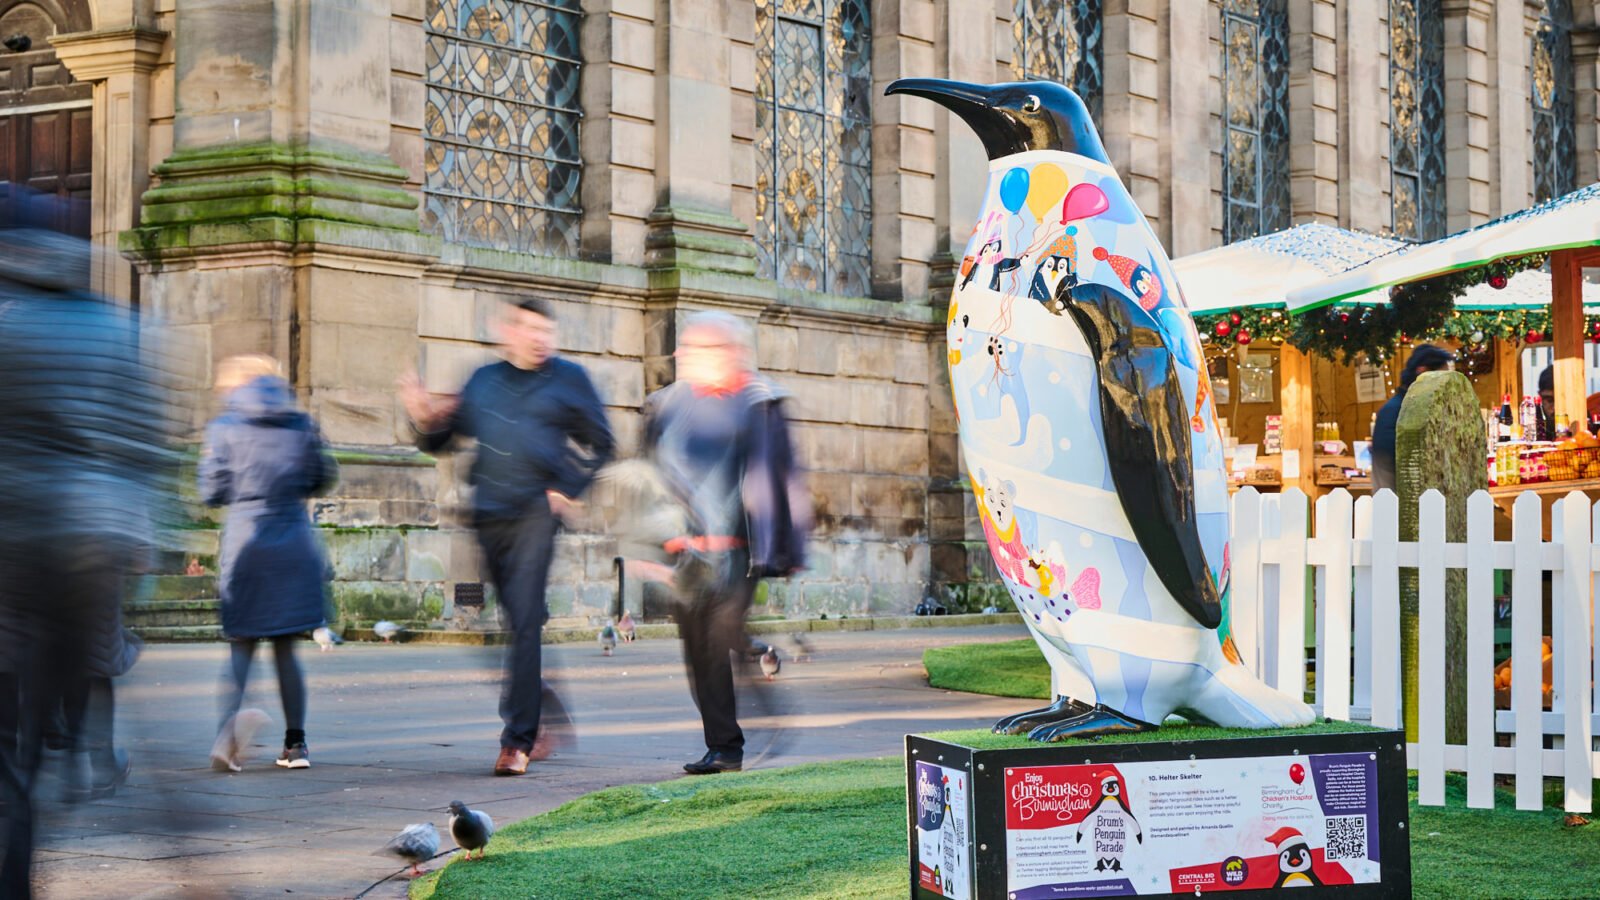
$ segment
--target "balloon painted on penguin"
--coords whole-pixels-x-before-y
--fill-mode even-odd
[[[1152,728],[1176,711],[1227,726],[1262,728],[1309,724],[1314,714],[1300,699],[1272,690],[1241,663],[1228,627],[1228,496],[1222,444],[1199,340],[1164,250],[1113,169],[1083,102],[1068,88],[1047,81],[983,85],[935,79],[901,79],[886,91],[932,99],[965,121],[983,142],[990,161],[982,211],[968,244],[948,315],[950,377],[964,452],[986,541],[1005,583],[1052,669],[1054,704],[997,722],[995,729],[1041,740]]]

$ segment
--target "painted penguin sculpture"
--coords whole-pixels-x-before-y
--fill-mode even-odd
[[[1199,340],[1163,249],[1112,168],[1083,102],[1069,88],[1046,82],[981,85],[933,79],[901,79],[887,93],[920,96],[945,106],[978,133],[991,163],[984,204],[968,255],[1018,260],[1014,277],[962,279],[952,297],[950,373],[962,443],[987,541],[1007,586],[1052,670],[1054,704],[1004,719],[994,729],[1042,740],[1153,728],[1175,712],[1227,726],[1261,728],[1309,724],[1314,714],[1302,701],[1271,689],[1242,665],[1228,629],[1228,498],[1221,444]]]

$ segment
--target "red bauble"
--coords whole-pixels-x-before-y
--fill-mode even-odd
[[[1341,312],[1339,315],[1339,319],[1341,323],[1348,323],[1350,319],[1350,314],[1347,312]]]
[[[1488,282],[1491,287],[1498,290],[1502,290],[1508,286],[1508,278],[1502,274],[1496,274],[1489,277]]]
[[[1525,336],[1527,343],[1534,344],[1542,342],[1545,336],[1540,332],[1536,330],[1529,330]]]
[[[1236,337],[1236,342],[1240,345],[1247,345],[1252,342],[1252,337],[1249,331],[1242,329]]]
[[[1242,323],[1242,316],[1239,312],[1235,311],[1229,313],[1229,323],[1236,326]]]
[[[1231,333],[1232,327],[1227,321],[1219,321],[1215,327],[1215,333],[1220,337],[1226,337]]]
[[[1592,334],[1600,335],[1600,320],[1591,321],[1590,330]]]

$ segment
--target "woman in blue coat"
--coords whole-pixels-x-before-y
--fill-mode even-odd
[[[317,425],[299,407],[275,360],[261,355],[226,359],[219,367],[215,386],[226,407],[207,427],[200,467],[201,496],[207,505],[228,507],[221,539],[219,578],[223,631],[231,643],[230,673],[232,680],[212,761],[216,767],[236,771],[249,731],[239,710],[257,641],[271,639],[287,728],[278,766],[307,769],[310,765],[304,730],[306,701],[304,679],[293,650],[299,635],[324,625],[326,561],[306,508],[307,499],[326,490],[337,480],[337,465],[326,451]]]

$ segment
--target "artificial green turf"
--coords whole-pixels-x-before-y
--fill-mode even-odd
[[[1100,744],[1195,741],[1260,738],[1290,735],[1303,736],[1385,730],[1361,724],[1332,721],[1318,722],[1304,727],[1264,729],[1228,728],[1169,720],[1158,732],[1114,734],[1065,740],[1048,745],[1056,747],[1078,744]],[[1038,748],[1041,744],[1029,740],[1026,735],[997,735],[985,729],[925,733],[920,736],[979,750],[1019,749]]]
[[[1050,669],[1033,640],[1023,639],[996,643],[966,644],[926,649],[923,660],[930,685],[937,688],[1020,698],[1050,699]]]
[[[510,897],[561,900],[624,898],[872,898],[905,896],[908,882],[902,761],[889,757],[606,789],[500,831],[482,861],[457,860],[412,885],[412,900]],[[1600,896],[1600,825],[1565,829],[1560,811],[1514,812],[1510,793],[1498,791],[1496,811],[1466,810],[1464,779],[1448,776],[1448,808],[1424,808],[1410,807],[1415,897],[1424,898],[1578,898]]]

